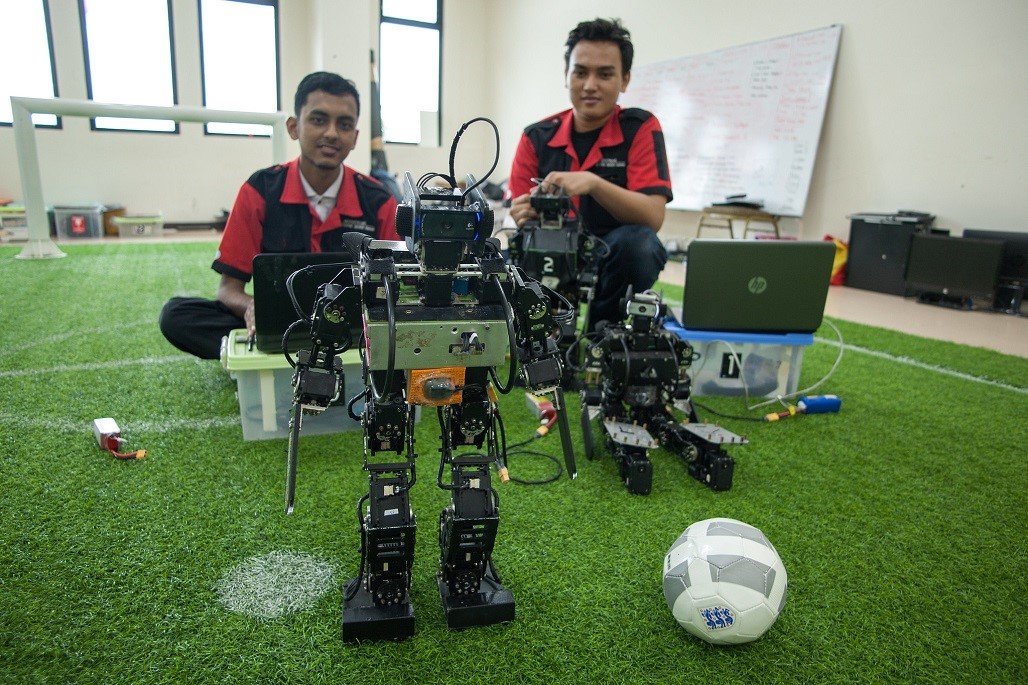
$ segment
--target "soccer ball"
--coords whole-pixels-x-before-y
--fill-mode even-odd
[[[664,560],[663,589],[668,606],[674,617],[688,632],[714,644],[740,644],[758,639],[773,625],[785,605],[787,585],[786,570],[775,548],[759,529],[735,519],[712,518],[691,524],[670,548]]]

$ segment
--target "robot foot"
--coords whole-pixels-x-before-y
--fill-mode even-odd
[[[413,636],[415,624],[413,605],[408,602],[385,606],[377,605],[369,592],[361,587],[351,599],[344,598],[342,616],[342,628],[344,642],[403,640]],[[352,578],[344,587],[349,587],[349,583],[358,582]]]
[[[632,494],[648,495],[652,488],[652,463],[645,454],[632,454],[624,454],[620,464],[621,477],[627,488]]]
[[[515,601],[512,593],[500,584],[488,578],[482,579],[479,592],[466,595],[457,595],[451,594],[444,579],[440,578],[438,582],[448,629],[457,630],[472,627],[513,621],[515,617]]]

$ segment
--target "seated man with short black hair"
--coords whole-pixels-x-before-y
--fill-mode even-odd
[[[175,347],[204,359],[218,359],[222,338],[232,330],[244,328],[254,334],[253,297],[245,292],[245,284],[250,281],[253,256],[263,252],[341,252],[343,235],[355,231],[378,239],[399,240],[395,227],[396,199],[380,182],[343,164],[358,139],[359,94],[353,82],[333,73],[315,72],[302,79],[295,94],[294,113],[286,122],[290,137],[300,142],[300,156],[293,161],[257,171],[242,185],[230,214],[212,268],[222,276],[215,300],[192,297],[174,297],[163,307],[159,321],[162,333]]]

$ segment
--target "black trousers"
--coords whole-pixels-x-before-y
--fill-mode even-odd
[[[611,252],[601,261],[595,290],[589,313],[590,330],[596,330],[601,322],[619,324],[625,321],[627,314],[622,302],[630,286],[635,294],[650,289],[656,283],[667,260],[667,252],[654,231],[646,226],[625,224],[601,237]]]
[[[221,341],[231,330],[245,328],[245,321],[235,315],[220,301],[191,297],[175,297],[167,302],[160,313],[159,322],[161,331],[168,341],[178,349],[204,359],[218,359],[220,354]]]

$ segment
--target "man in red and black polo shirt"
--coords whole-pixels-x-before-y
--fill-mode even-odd
[[[298,159],[255,172],[241,188],[227,222],[212,268],[221,275],[216,300],[175,297],[161,311],[160,326],[167,340],[180,349],[202,358],[218,359],[221,340],[232,329],[245,328],[254,333],[253,297],[243,290],[252,275],[252,257],[263,252],[333,252],[342,250],[341,239],[345,233],[358,232],[379,239],[400,240],[395,228],[396,199],[380,182],[343,164],[358,139],[359,94],[352,82],[333,73],[317,72],[304,77],[296,91],[294,107],[295,115],[287,120],[287,131],[301,145]]]
[[[651,288],[666,263],[667,254],[656,234],[664,220],[666,203],[673,198],[662,129],[656,117],[645,110],[617,106],[618,95],[627,89],[634,51],[628,31],[616,20],[598,19],[581,23],[568,34],[565,57],[565,78],[572,107],[525,128],[516,151],[508,184],[512,200],[510,214],[518,226],[539,217],[530,204],[531,192],[555,193],[559,188],[570,195],[585,229],[602,239],[611,250],[600,266],[589,319],[593,328],[601,321],[622,322],[626,315],[618,306],[630,285],[635,293]]]

